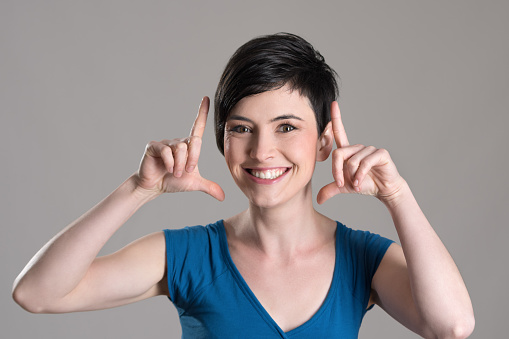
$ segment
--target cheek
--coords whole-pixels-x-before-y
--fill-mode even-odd
[[[241,159],[244,152],[241,140],[225,136],[224,141],[224,157],[230,171],[232,170],[232,166],[239,163],[243,159]]]
[[[231,144],[228,139],[229,138],[225,137],[224,142],[224,157],[226,162],[228,166],[228,168],[230,168],[230,164],[232,155],[231,149],[232,150]]]
[[[225,133],[224,142],[224,152],[225,158],[230,157],[235,150],[235,138],[232,138],[229,134]]]
[[[223,141],[223,153],[226,160],[227,158],[231,148],[230,146],[229,137],[225,134]]]
[[[289,150],[292,154],[300,159],[305,160],[303,159],[313,160],[313,163],[316,158],[317,146],[317,138],[314,133],[309,135],[300,135],[299,137],[293,138],[286,140],[282,146],[284,149]]]

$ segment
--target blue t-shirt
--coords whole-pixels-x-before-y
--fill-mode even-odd
[[[369,301],[372,278],[379,264],[392,241],[371,232],[352,230],[337,221],[335,266],[331,286],[323,303],[317,312],[307,321],[298,327],[287,332],[283,332],[257,299],[237,269],[230,256],[223,221],[205,226],[196,226],[173,230],[165,230],[168,286],[171,299],[178,311],[182,328],[182,338],[293,338],[357,338],[361,322]]]

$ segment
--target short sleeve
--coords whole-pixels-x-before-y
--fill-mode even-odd
[[[342,268],[342,275],[343,279],[350,289],[354,296],[365,308],[368,304],[371,290],[371,283],[380,263],[389,247],[394,241],[368,231],[353,230],[339,223],[338,230],[341,234],[338,238],[342,257],[336,258],[341,262]]]
[[[179,310],[184,309],[193,301],[194,297],[218,275],[225,269],[216,263],[221,262],[217,258],[219,255],[216,246],[213,245],[217,234],[217,230],[208,226],[200,226],[186,227],[182,229],[169,230],[169,229],[164,230],[166,243],[167,277],[169,294],[171,300]]]

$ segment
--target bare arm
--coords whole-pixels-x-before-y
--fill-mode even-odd
[[[165,244],[163,232],[151,234],[136,241],[117,252],[103,257],[97,257],[98,253],[111,236],[145,203],[165,192],[202,191],[220,200],[224,200],[224,192],[217,184],[201,177],[197,166],[201,145],[201,140],[205,127],[209,104],[209,100],[205,96],[189,137],[158,142],[152,142],[147,145],[139,170],[102,201],[54,237],[33,257],[14,282],[13,297],[27,311],[52,313],[91,310],[118,306],[153,296],[167,293],[164,279],[165,265]]]
[[[387,252],[378,269],[373,279],[372,286],[374,292],[372,300],[403,324],[426,338],[467,338],[473,330],[475,322],[472,305],[468,292],[458,269],[448,251],[423,214],[412,194],[408,185],[404,185],[399,194],[392,199],[384,201],[392,216],[402,247],[394,244]]]
[[[135,176],[131,177],[101,202],[50,240],[33,258],[16,279],[13,294],[15,300],[23,307],[32,312],[66,312],[109,307],[119,304],[123,299],[126,304],[149,290],[156,294],[154,287],[163,277],[165,247],[160,235],[152,235],[133,244],[114,254],[96,259],[97,254],[107,241],[129,218],[134,212],[152,197],[136,190]],[[128,291],[118,289],[119,278],[125,278],[129,271],[124,270],[131,256],[141,249],[150,249],[128,269],[137,274],[132,277],[145,277],[141,279],[128,279],[132,288]]]
[[[386,205],[393,219],[402,247],[395,244],[391,245],[384,257],[373,279],[371,301],[379,305],[397,320],[410,329],[427,338],[466,338],[473,330],[475,321],[471,301],[464,283],[454,261],[420,209],[407,183],[399,174],[388,152],[371,146],[355,145],[349,144],[341,118],[338,105],[334,102],[331,108],[331,129],[338,147],[333,154],[333,173],[334,181],[320,189],[317,199],[320,204],[337,194],[356,193],[375,196]],[[330,133],[328,127],[324,133]]]

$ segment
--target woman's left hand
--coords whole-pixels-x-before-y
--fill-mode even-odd
[[[338,194],[351,193],[356,193],[375,196],[383,202],[387,202],[397,197],[398,193],[406,183],[404,179],[399,175],[398,171],[387,150],[383,149],[379,149],[373,146],[366,146],[358,144],[354,145],[350,145],[342,122],[338,104],[335,100],[331,107],[331,116],[332,130],[337,147],[332,153],[332,173],[334,178],[333,182],[321,188],[317,196],[317,201],[320,205],[332,197]]]

